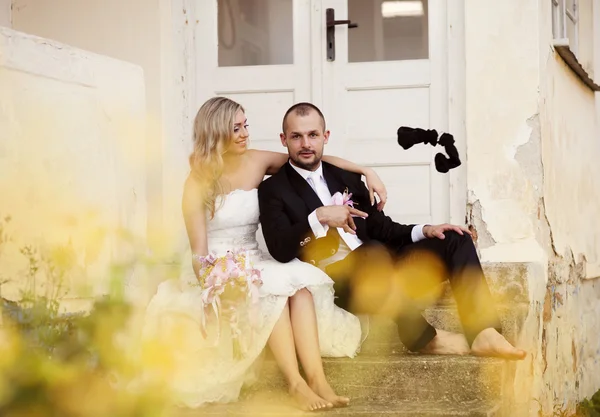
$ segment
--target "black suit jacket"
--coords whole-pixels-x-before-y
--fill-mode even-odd
[[[272,257],[280,262],[288,262],[296,258],[314,264],[335,254],[338,250],[340,237],[335,228],[329,227],[326,237],[316,239],[308,222],[308,217],[314,210],[323,205],[318,196],[304,178],[293,169],[288,162],[277,173],[261,183],[258,190],[261,226],[267,247]],[[368,191],[361,179],[361,175],[345,171],[323,161],[323,174],[332,195],[336,192],[342,192],[347,188],[351,194],[356,208],[370,214],[366,219],[354,217],[357,235],[364,243],[374,239],[396,249],[412,242],[411,233],[414,225],[403,225],[395,222],[383,213],[377,210],[376,205],[371,206]]]

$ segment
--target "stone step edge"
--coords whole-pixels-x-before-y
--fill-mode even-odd
[[[435,416],[449,416],[490,417],[498,415],[502,405],[500,401],[477,400],[473,401],[452,404],[429,401],[406,401],[392,402],[386,401],[386,403],[357,401],[344,408],[336,408],[324,411],[327,415],[338,416]],[[314,413],[304,412],[295,407],[289,397],[281,394],[269,394],[266,396],[240,400],[239,402],[220,405],[212,405],[196,410],[182,410],[173,417],[227,416],[304,416],[315,415]]]

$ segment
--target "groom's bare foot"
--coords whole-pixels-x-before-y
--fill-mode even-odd
[[[467,355],[470,351],[469,345],[464,335],[450,332],[438,329],[436,329],[437,335],[419,352],[426,354],[453,355]]]
[[[479,333],[473,342],[471,349],[473,354],[479,356],[483,356],[498,357],[513,360],[522,360],[526,357],[526,352],[513,346],[497,331],[493,328],[488,328]]]
[[[290,384],[289,393],[298,403],[301,409],[305,411],[315,411],[329,409],[333,407],[333,405],[330,401],[326,400],[318,395],[310,388],[306,382],[303,379],[301,380]]]
[[[338,396],[331,387],[325,378],[321,378],[316,381],[309,381],[309,385],[312,390],[317,394],[326,400],[333,404],[334,407],[344,407],[349,405],[350,399],[346,397]]]

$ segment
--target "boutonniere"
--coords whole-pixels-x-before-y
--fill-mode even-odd
[[[353,194],[348,192],[348,188],[346,187],[343,193],[337,192],[332,196],[332,205],[347,205],[353,208],[354,208],[354,203],[351,199]]]
[[[349,193],[348,188],[346,187],[343,193],[337,192],[332,196],[331,205],[346,205],[354,209],[354,205],[359,203],[355,203],[351,198],[352,198],[352,193]],[[361,217],[359,216],[353,215],[353,217]]]

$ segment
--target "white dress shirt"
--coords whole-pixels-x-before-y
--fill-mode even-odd
[[[297,167],[290,162],[288,163],[305,179],[320,199],[324,206],[331,205],[332,196],[323,175],[322,164],[313,172]],[[337,230],[342,240],[336,254],[324,260],[317,265],[321,268],[343,259],[351,252],[364,243],[356,235],[345,232],[343,228],[338,227]],[[325,237],[330,226],[319,223],[315,209],[308,217],[308,221],[312,231],[317,239]],[[426,238],[423,234],[423,224],[413,226],[411,234],[412,241],[415,242]]]

